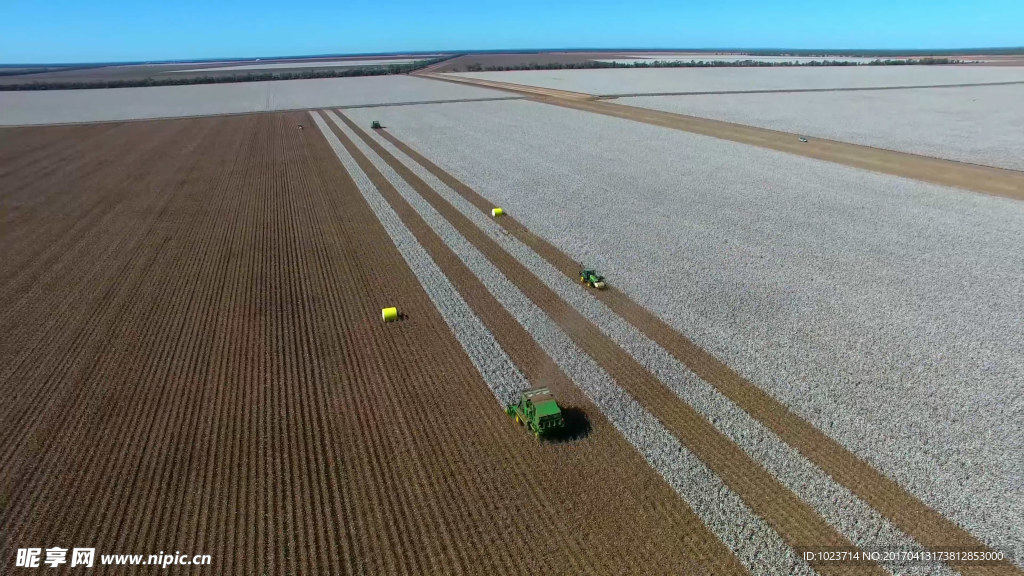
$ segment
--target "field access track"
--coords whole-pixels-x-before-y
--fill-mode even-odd
[[[578,346],[590,356],[625,390],[653,414],[736,493],[793,547],[852,546],[851,542],[826,523],[813,509],[797,497],[689,405],[682,401],[645,368],[569,304],[562,299],[433,189],[342,113],[341,118],[350,129],[356,132],[373,151],[382,158],[512,282],[563,329]],[[822,566],[818,570],[824,574],[885,572],[877,566]]]
[[[613,311],[638,329],[837,481],[880,512],[902,530],[929,548],[958,547],[985,548],[983,543],[923,503],[895,482],[879,472],[715,358],[621,292],[612,287],[593,294]],[[540,289],[529,291],[519,281],[533,280],[528,271],[517,269],[518,263],[509,258],[470,221],[346,117],[346,124],[356,132],[464,235],[497,265],[572,335],[586,320],[574,316],[575,311],[556,308],[557,304],[541,304],[541,298],[553,298]],[[577,263],[559,249],[530,231],[507,214],[496,220],[507,232],[528,246],[570,279],[575,279]],[[443,169],[384,129],[376,132],[484,213],[489,214],[493,204]],[[636,392],[638,377],[615,378],[664,421],[663,408],[679,400],[665,396],[653,386],[643,393]],[[1008,564],[997,566],[957,566],[965,574],[1015,574],[1020,572]],[[748,502],[759,513],[760,508]]]
[[[701,573],[743,573],[743,569],[594,407],[566,393],[589,417],[594,433],[569,445],[537,444],[508,418],[327,143],[316,130],[297,128],[307,114],[280,114],[0,131],[0,303],[0,395],[0,554],[8,563],[18,547],[95,546],[98,554],[169,551],[211,555],[216,573],[473,574],[579,573],[672,572],[686,565]],[[409,314],[398,324],[381,325],[379,308],[393,302]]]

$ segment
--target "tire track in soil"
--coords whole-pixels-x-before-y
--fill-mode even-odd
[[[561,400],[576,406],[584,406],[594,427],[593,437],[602,437],[621,445],[626,443],[615,429],[565,376],[551,359],[489,292],[486,288],[401,197],[390,184],[335,126],[334,133],[363,169],[422,246],[427,249],[434,261],[458,288],[463,297],[488,327],[508,354],[533,383],[542,383],[552,388]],[[744,572],[735,558],[701,522],[673,491],[641,459],[631,465],[655,477],[655,482],[663,489],[654,501],[667,503],[667,507],[675,509],[670,517],[690,528],[686,543],[693,547],[690,552],[697,562],[704,562],[702,571]],[[636,454],[633,448],[626,444],[623,449]]]
[[[466,238],[552,319],[620,385],[654,415],[713,471],[793,547],[853,547],[852,543],[828,524],[808,505],[797,497],[691,407],[676,396],[654,376],[588,320],[556,294],[455,208],[348,118],[341,114],[342,120]],[[879,565],[854,567],[847,566],[823,566],[817,569],[821,573],[850,574],[886,573]]]
[[[790,410],[777,400],[735,372],[674,329],[670,325],[614,287],[610,286],[604,290],[590,293],[671,354],[695,373],[844,486],[881,513],[907,534],[929,548],[960,547],[987,549],[979,540],[919,500],[903,488]],[[571,257],[506,214],[496,222],[575,283],[578,265]],[[379,134],[484,213],[489,214],[493,203],[386,130],[379,130]],[[1021,573],[1008,564],[1004,566],[981,567],[953,566],[966,574]]]

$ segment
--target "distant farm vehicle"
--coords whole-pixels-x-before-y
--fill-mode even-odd
[[[804,137],[800,137],[799,140],[799,141],[804,143],[808,142],[808,139]]]
[[[596,289],[604,289],[606,286],[605,278],[597,273],[594,268],[585,268],[581,264],[579,274],[580,282]]]
[[[507,406],[506,413],[515,419],[518,424],[526,426],[538,439],[562,430],[564,423],[562,412],[555,399],[546,387],[538,387],[526,391],[521,394],[519,403]]]
[[[380,122],[376,120],[373,120],[371,124],[371,129],[377,130],[382,128],[382,126]]]

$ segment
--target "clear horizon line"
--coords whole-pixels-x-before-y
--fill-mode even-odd
[[[1019,50],[1024,57],[1024,46],[988,46],[984,47],[938,48],[799,48],[775,47],[579,47],[478,49],[452,50],[420,50],[377,52],[331,53],[296,55],[212,57],[204,58],[129,60],[81,62],[44,62],[26,63],[22,62],[0,63],[0,67],[48,67],[101,66],[192,63],[268,60],[387,56],[442,54],[447,55],[515,53],[584,52],[635,52],[658,51],[725,52],[787,51],[796,53],[805,52],[827,55],[840,55],[844,52],[881,52],[894,54],[902,52],[926,55],[930,52],[945,53],[955,52],[984,54],[985,50]]]

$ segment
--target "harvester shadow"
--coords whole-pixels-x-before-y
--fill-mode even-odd
[[[563,420],[563,427],[559,430],[551,432],[545,437],[546,441],[554,443],[564,443],[582,440],[590,435],[592,428],[589,419],[584,411],[575,407],[569,407],[563,406],[561,409]]]

